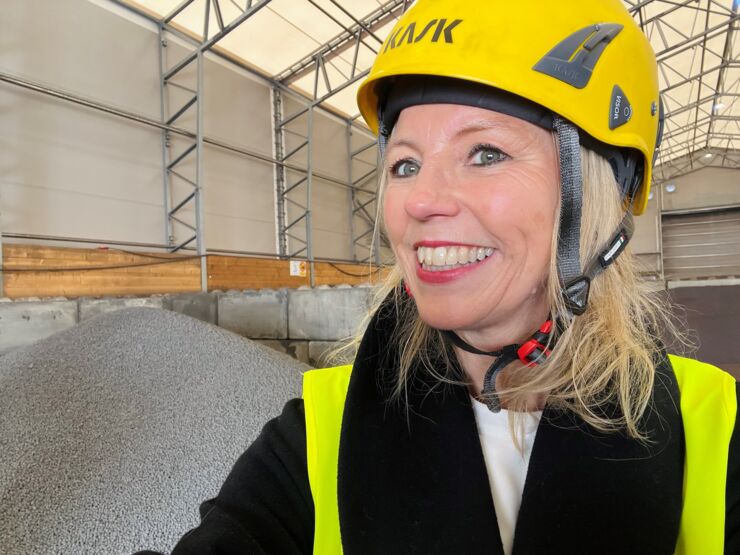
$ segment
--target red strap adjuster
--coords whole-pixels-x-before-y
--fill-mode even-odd
[[[517,354],[520,361],[528,367],[536,366],[550,355],[550,350],[544,347],[553,328],[552,320],[547,320],[534,335],[517,349]]]

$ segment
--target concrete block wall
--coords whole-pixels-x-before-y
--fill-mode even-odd
[[[243,336],[255,339],[274,339],[279,340],[288,338],[288,292],[285,288],[280,290],[232,291],[218,297],[218,325]]]
[[[76,301],[50,299],[45,301],[35,300],[30,300],[23,302],[4,302],[0,304],[0,354],[46,337],[75,325],[78,320],[78,306]]]
[[[125,308],[138,307],[163,308],[163,297],[147,297],[145,298],[112,298],[90,299],[81,299],[78,301],[79,321],[83,321],[101,314],[111,312]]]
[[[317,288],[301,288],[291,291],[290,302],[288,306],[288,334],[292,339],[335,340],[351,336],[356,329],[358,323],[366,313],[369,306],[369,288],[355,287],[341,285],[333,288],[326,286],[321,286]]]
[[[145,307],[172,310],[224,328],[317,367],[325,365],[327,353],[335,348],[339,342],[353,336],[370,306],[372,287],[340,285],[335,287],[323,286],[316,288],[250,290],[142,297],[106,298],[82,298],[70,300],[64,298],[11,300],[0,298],[0,355],[42,339],[100,314],[131,307]]]

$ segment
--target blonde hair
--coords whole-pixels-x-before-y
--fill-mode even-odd
[[[655,366],[660,357],[659,331],[681,338],[673,321],[666,301],[650,293],[639,273],[636,257],[628,246],[618,259],[592,282],[588,310],[573,320],[560,336],[547,361],[533,368],[522,366],[511,373],[504,388],[499,391],[511,411],[526,412],[526,397],[532,394],[546,395],[549,407],[572,412],[595,429],[605,432],[624,431],[633,438],[646,440],[647,436],[639,427],[639,421],[649,407],[655,379]],[[398,374],[392,396],[397,400],[404,400],[411,370],[417,363],[441,383],[466,383],[450,360],[442,333],[421,321],[415,303],[399,288],[403,276],[399,265],[394,265],[376,291],[375,300],[362,329],[388,295],[392,295],[392,306],[399,325],[395,331],[399,351]],[[581,263],[583,267],[602,250],[622,219],[624,210],[611,167],[605,159],[592,151],[581,148],[583,176],[583,196],[581,233]],[[547,294],[552,314],[566,314],[557,274],[557,246],[559,222],[556,218],[552,236]],[[378,205],[382,206],[385,181],[385,175],[381,178]],[[362,336],[361,332],[349,347],[356,348]],[[442,359],[442,368],[436,368],[434,361]]]

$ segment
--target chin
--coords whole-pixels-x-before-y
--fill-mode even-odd
[[[450,306],[451,303],[424,301],[420,299],[417,302],[417,308],[421,319],[429,326],[438,329],[446,330],[469,329],[475,329],[477,324],[481,319],[470,310],[458,303]]]

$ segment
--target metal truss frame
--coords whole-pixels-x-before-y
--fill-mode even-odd
[[[727,81],[728,69],[740,67],[740,61],[733,46],[740,17],[736,1],[732,7],[716,0],[625,0],[631,13],[648,37],[655,37],[662,46],[656,52],[660,73],[665,83],[661,91],[666,108],[666,120],[663,143],[655,172],[655,181],[660,184],[707,164],[705,155],[711,154],[723,167],[740,168],[736,158],[732,153],[740,149],[740,116],[722,116],[718,107],[724,105],[732,109],[740,95],[740,80]],[[668,21],[669,16],[678,10],[693,10],[693,21],[690,30],[679,29]],[[723,51],[717,51],[707,43],[724,36]],[[690,102],[679,100],[675,95],[680,92],[689,94]],[[678,66],[690,56],[690,64],[688,72]],[[718,130],[717,122],[729,122]],[[679,40],[670,41],[669,36],[679,36]],[[675,123],[680,115],[682,123]],[[648,9],[653,15],[647,17]]]
[[[365,160],[360,156],[370,150],[377,147],[376,140],[371,140],[353,149],[353,130],[351,126],[347,126],[348,176],[348,182],[351,186],[348,195],[349,206],[350,250],[352,259],[357,262],[381,264],[380,248],[383,244],[377,234],[376,220],[378,193],[377,183],[378,169],[381,163],[377,156],[373,164]],[[357,174],[357,166],[365,167]],[[367,188],[368,183],[375,183],[374,187]],[[374,203],[376,212],[371,211]]]
[[[739,17],[737,12],[717,0],[624,0],[646,35],[659,37],[663,47],[656,51],[660,71],[666,83],[662,92],[667,108],[667,120],[663,147],[655,174],[657,181],[665,181],[694,168],[695,158],[712,151],[716,161],[728,167],[738,167],[734,153],[740,146],[736,141],[738,133],[720,128],[719,122],[731,121],[740,129],[736,116],[722,116],[710,108],[722,99],[735,103],[740,94],[737,83],[727,83],[727,70],[738,66],[738,61],[732,58],[734,36]],[[341,32],[306,56],[268,79],[273,85],[273,96],[279,255],[285,257],[304,256],[312,261],[311,213],[310,196],[315,172],[310,159],[314,110],[336,94],[364,78],[369,70],[358,67],[358,53],[362,47],[376,53],[382,42],[375,31],[397,17],[412,3],[408,0],[389,0],[362,19],[355,17],[336,0],[327,0],[353,22],[346,26],[315,0],[304,0],[341,27]],[[378,260],[378,252],[367,252],[367,239],[374,234],[376,216],[369,208],[377,199],[377,167],[358,173],[359,155],[375,145],[369,143],[354,152],[352,146],[354,117],[346,119],[348,163],[347,179],[352,259],[358,261]],[[290,90],[289,85],[312,74],[312,87],[300,109],[286,115],[284,97]],[[671,24],[667,17],[678,10],[694,10],[694,22],[691,31],[687,33]],[[334,59],[349,52],[352,58],[350,71],[332,79],[327,69]],[[221,31],[214,37],[204,39],[204,44],[214,45],[220,34],[233,26],[223,22],[219,3],[227,0],[210,0]],[[161,21],[167,25],[195,0],[185,0]],[[694,53],[689,73],[681,72],[676,63],[692,49]],[[692,87],[693,100],[688,104],[677,102],[674,93]],[[299,173],[286,169],[298,156],[308,154],[307,162]],[[708,41],[725,36],[724,48],[721,53],[708,48]],[[301,135],[298,145],[288,152],[285,147],[287,135]],[[239,19],[243,21],[248,10],[261,6],[262,2],[249,1]],[[677,125],[672,118],[685,117],[690,114],[690,123]],[[709,52],[722,61],[718,64],[709,61]],[[685,156],[687,142],[696,156]],[[299,120],[304,129],[300,133],[294,128]],[[724,19],[719,25],[713,21],[720,15]],[[702,55],[697,61],[695,53],[700,47]],[[680,36],[680,40],[668,40],[668,36]],[[705,93],[708,86],[712,87],[710,94]],[[371,245],[380,246],[371,239]]]
[[[287,116],[283,114],[282,94],[277,86],[273,88],[276,152],[282,153],[278,157],[282,162],[305,148],[308,156],[308,165],[305,175],[293,183],[288,183],[287,172],[279,170],[276,175],[276,187],[278,199],[278,219],[280,255],[293,257],[305,252],[312,262],[311,205],[310,201],[312,181],[311,149],[313,116],[314,109],[323,104],[334,95],[364,78],[370,70],[360,71],[358,67],[358,54],[362,44],[377,54],[375,47],[367,43],[372,39],[378,49],[383,41],[374,33],[377,29],[401,15],[410,4],[409,0],[390,0],[361,20],[356,19],[335,0],[329,1],[353,20],[353,25],[349,27],[342,24],[313,0],[306,0],[343,28],[342,32],[304,58],[278,74],[272,79],[285,87],[306,75],[313,73],[313,84],[310,103]],[[377,201],[377,182],[379,161],[370,169],[357,178],[353,173],[359,154],[377,145],[374,140],[356,151],[352,150],[352,139],[355,117],[346,120],[348,164],[350,248],[352,260],[364,262],[375,261],[379,266],[381,241],[376,236],[376,216],[367,208]],[[353,51],[351,70],[340,83],[332,83],[326,68],[333,59],[349,49]],[[303,142],[289,152],[285,153],[285,135],[289,125],[307,114],[307,136],[301,136]],[[293,227],[301,221],[305,221],[306,227],[304,238],[297,237],[291,232]],[[306,200],[304,206],[291,197],[300,186],[305,190]],[[291,205],[301,211],[292,219],[288,217],[288,209]],[[288,247],[291,240],[299,245],[300,249],[291,251]],[[321,83],[326,91],[319,95]],[[358,249],[363,249],[365,256],[360,256]],[[373,187],[364,187],[373,181]]]
[[[278,257],[301,257],[313,262],[311,197],[314,186],[329,184],[347,188],[351,259],[357,262],[379,262],[380,242],[375,235],[376,219],[378,167],[368,163],[367,152],[375,146],[367,130],[357,122],[358,115],[350,117],[336,112],[326,101],[365,77],[369,70],[357,64],[362,47],[376,53],[383,42],[376,31],[405,11],[411,0],[385,0],[366,17],[358,18],[342,6],[341,0],[326,0],[352,23],[344,24],[316,0],[304,0],[341,28],[339,34],[275,75],[265,75],[214,47],[225,37],[269,5],[271,0],[204,0],[202,35],[194,37],[177,26],[174,21],[184,10],[195,8],[196,0],[181,0],[172,11],[159,19],[132,6],[125,0],[111,1],[156,23],[160,36],[160,76],[161,116],[158,121],[0,72],[1,80],[161,129],[164,209],[164,243],[171,252],[195,249],[200,256],[204,290],[207,286],[206,246],[204,236],[203,194],[204,190],[203,149],[208,144],[275,165]],[[721,101],[732,107],[740,96],[740,80],[728,77],[740,64],[735,45],[740,17],[735,1],[732,9],[718,0],[623,0],[648,37],[656,37],[658,66],[665,83],[663,92],[667,117],[663,146],[655,174],[659,184],[696,168],[704,154],[713,154],[713,164],[740,169],[740,117],[722,114],[714,108]],[[206,54],[217,56],[267,81],[272,86],[274,153],[271,157],[206,136],[203,129],[204,61]],[[319,173],[312,161],[313,128],[317,110],[327,111],[346,123],[348,164],[346,180]],[[692,30],[678,29],[670,23],[670,15],[678,10],[694,10]],[[189,53],[170,65],[166,52],[172,37],[189,46]],[[352,60],[349,72],[336,71],[341,79],[328,72],[337,57],[350,53]],[[304,93],[291,87],[297,80],[312,75],[312,90]],[[195,67],[195,85],[180,82],[185,69]],[[230,22],[224,19],[225,1],[240,9]],[[302,107],[289,115],[284,114],[288,95]],[[679,102],[676,96],[687,87],[691,89],[689,103]],[[195,113],[195,130],[184,128],[182,121]],[[184,184],[192,190],[175,199],[172,193]],[[679,59],[691,57],[690,71],[681,70]],[[725,37],[722,49],[711,44],[719,37]],[[173,100],[184,92],[189,96],[178,104]],[[195,166],[186,172],[186,163],[195,159]],[[358,134],[367,137],[368,143],[358,140]]]
[[[276,158],[279,162],[286,163],[305,152],[306,161],[305,170],[300,172],[286,170],[285,166],[280,166],[276,173],[276,194],[278,206],[278,229],[279,253],[281,257],[293,258],[304,257],[313,263],[312,232],[312,214],[311,210],[313,181],[314,176],[312,158],[314,107],[310,105],[305,113],[307,114],[305,130],[298,131],[291,128],[300,123],[296,117],[286,122],[283,118],[284,92],[273,86],[273,108]],[[288,134],[297,137],[300,143],[286,152],[286,141]],[[299,225],[303,222],[304,232],[300,234]]]
[[[228,24],[224,22],[219,0],[205,0],[204,7],[202,38],[187,55],[172,65],[167,64],[168,33],[173,32],[170,22],[180,13],[192,4],[195,0],[183,0],[173,11],[158,22],[159,43],[160,99],[162,124],[168,126],[174,125],[194,109],[196,115],[195,136],[175,154],[171,133],[165,129],[162,133],[162,153],[165,223],[165,244],[169,245],[169,252],[176,252],[195,242],[201,269],[201,289],[207,292],[208,284],[207,252],[204,234],[204,85],[204,54],[241,24],[264,8],[271,0],[248,1],[242,13]],[[193,89],[175,80],[187,68],[195,64],[196,82]],[[188,96],[185,102],[171,109],[172,97],[169,91],[174,88],[186,91]],[[175,198],[175,181],[183,183],[192,190],[183,197]],[[215,35],[209,37],[210,19],[212,11],[215,15],[219,30]],[[189,175],[179,168],[195,157],[195,170]],[[186,221],[185,211],[192,208],[195,221]],[[185,230],[185,238],[179,236],[179,230]]]
[[[383,41],[374,33],[377,29],[396,18],[409,6],[411,0],[390,0],[363,19],[356,18],[335,0],[328,0],[354,22],[352,26],[345,26],[314,0],[306,0],[341,27],[342,32],[308,56],[275,76],[266,78],[272,85],[275,177],[278,231],[278,256],[288,258],[305,258],[313,264],[311,200],[314,176],[321,177],[313,168],[312,151],[314,112],[333,96],[365,77],[369,70],[359,71],[357,64],[359,50],[362,44],[376,53]],[[196,126],[195,141],[173,158],[170,152],[172,144],[171,135],[165,128],[162,138],[166,220],[165,229],[166,241],[174,251],[196,242],[205,264],[206,249],[203,236],[202,183],[202,151],[204,140],[201,126]],[[173,78],[192,63],[202,64],[203,54],[211,49],[225,36],[268,4],[271,0],[248,0],[240,15],[228,24],[223,20],[222,0],[205,0],[202,39],[194,45],[194,50],[172,66],[167,68],[165,53],[168,33],[192,43],[193,39],[172,25],[173,20],[196,0],[183,0],[168,14],[157,21],[160,30],[162,117],[163,125],[170,126],[191,109],[199,110],[203,91],[203,81],[200,77],[191,97],[174,112],[169,110],[167,87],[183,88]],[[348,145],[350,168],[346,185],[353,219],[350,223],[353,260],[359,260],[356,248],[368,234],[365,228],[358,238],[355,232],[357,218],[366,226],[375,230],[375,217],[367,207],[376,200],[378,187],[364,188],[374,177],[377,182],[377,166],[355,181],[351,168],[356,158]],[[341,83],[331,83],[325,66],[350,48],[354,49],[351,74]],[[314,75],[313,93],[307,98],[289,88],[289,84],[312,71]],[[197,158],[195,179],[188,179],[175,168],[193,152]],[[193,192],[178,201],[171,196],[173,178],[193,186]],[[300,100],[304,107],[284,117],[284,97],[288,94]],[[195,204],[195,226],[183,221],[177,213]],[[372,240],[369,247],[376,250],[363,259],[380,261],[379,244]],[[286,150],[287,135],[299,136],[301,140],[297,147]],[[193,234],[178,243],[173,229],[184,229]],[[212,13],[220,30],[209,37],[209,24]],[[359,127],[354,117],[344,119],[349,137],[353,127]],[[299,120],[306,122],[304,134],[293,129]],[[305,165],[292,163],[294,159],[305,154]],[[327,90],[319,94],[321,82]],[[208,275],[204,267],[202,275]]]

